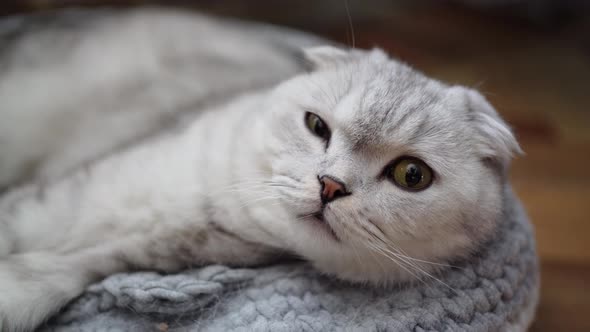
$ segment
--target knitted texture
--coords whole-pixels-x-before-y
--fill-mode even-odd
[[[503,331],[518,320],[522,310],[535,307],[539,283],[538,268],[532,231],[525,214],[516,199],[510,198],[502,226],[497,236],[469,261],[455,263],[455,267],[439,275],[440,282],[428,278],[421,282],[387,289],[347,284],[321,275],[305,263],[287,264],[255,269],[240,269],[221,266],[209,266],[172,275],[165,275],[149,272],[114,275],[88,288],[87,292],[42,328],[47,331],[302,331],[335,331],[340,330],[387,331]]]

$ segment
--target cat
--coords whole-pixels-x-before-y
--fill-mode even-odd
[[[347,50],[331,46],[316,46],[302,50],[307,71],[294,73],[272,87],[255,89],[203,109],[179,127],[125,147],[52,176],[12,188],[0,198],[0,326],[3,331],[30,331],[83,291],[87,285],[113,273],[142,269],[173,271],[191,266],[215,263],[243,266],[253,266],[270,262],[288,253],[303,258],[325,274],[347,281],[381,286],[418,281],[424,275],[432,276],[453,262],[475,253],[481,244],[492,238],[501,220],[503,195],[510,161],[521,150],[509,127],[480,93],[467,87],[450,85],[431,79],[379,50]]]

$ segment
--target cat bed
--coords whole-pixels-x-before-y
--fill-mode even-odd
[[[412,285],[401,285],[388,289],[348,284],[323,276],[305,263],[294,263],[254,269],[232,268],[221,266],[210,266],[169,275],[147,272],[114,275],[88,288],[86,292],[43,328],[47,331],[276,331],[319,331],[342,330],[385,331],[525,331],[534,314],[538,296],[539,276],[532,229],[518,201],[511,197],[507,207],[503,224],[495,238],[470,260],[453,264],[453,268],[439,275],[439,281],[425,279]]]

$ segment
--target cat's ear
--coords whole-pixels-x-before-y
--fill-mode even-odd
[[[344,63],[350,60],[351,56],[350,52],[336,47],[330,46],[317,46],[315,47],[307,48],[303,50],[303,55],[305,63],[305,66],[308,71],[313,71],[321,68],[325,68],[334,67]]]
[[[468,118],[471,123],[478,134],[477,142],[479,151],[484,159],[492,161],[506,168],[514,156],[524,154],[518,143],[512,131],[508,125],[499,115],[490,103],[478,92],[474,90],[462,88],[465,96],[466,94]]]

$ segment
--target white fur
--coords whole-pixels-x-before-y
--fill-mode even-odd
[[[68,30],[49,27],[31,31],[9,48],[0,51],[0,65],[7,67],[0,76],[0,111],[2,118],[0,125],[0,188],[32,176],[54,176],[152,133],[175,119],[179,112],[191,111],[195,104],[226,94],[269,85],[296,72],[298,64],[268,42],[268,34],[256,33],[255,27],[234,25],[195,14],[172,11],[145,9],[129,12],[108,12],[101,18],[80,16],[90,22]],[[278,46],[308,44],[312,41],[299,41],[295,33],[292,38],[284,38],[275,42]],[[270,71],[258,70],[262,66],[274,69]],[[245,34],[242,30],[255,30]]]
[[[479,94],[460,87],[450,87],[422,76],[377,50],[348,52],[324,48],[307,52],[314,71],[297,75],[270,90],[252,92],[220,105],[201,109],[201,115],[182,129],[167,132],[81,167],[80,162],[95,158],[130,138],[125,129],[131,126],[153,129],[155,120],[144,120],[133,106],[113,117],[81,110],[63,115],[87,120],[69,121],[54,120],[57,126],[67,124],[55,140],[56,127],[40,130],[44,123],[52,123],[57,112],[38,104],[41,94],[24,101],[9,99],[13,106],[1,108],[3,120],[10,116],[23,132],[2,124],[0,137],[21,136],[2,148],[2,156],[14,155],[15,163],[5,162],[1,174],[7,183],[17,178],[18,166],[30,160],[41,160],[41,172],[47,178],[9,191],[0,200],[0,322],[5,330],[31,330],[90,283],[109,274],[134,267],[173,270],[192,264],[218,263],[248,265],[265,262],[283,252],[290,252],[311,261],[320,271],[351,281],[385,284],[426,279],[447,261],[467,256],[493,234],[502,210],[503,168],[485,164],[488,159],[506,165],[517,145],[508,128]],[[381,176],[384,166],[404,154],[422,158],[437,173],[432,187],[420,192],[406,192]],[[149,46],[141,45],[149,55],[144,62],[119,59],[95,76],[90,66],[79,67],[91,87],[101,85],[128,68],[130,78],[147,72],[155,83],[162,74]],[[326,205],[325,224],[302,216],[320,210],[318,175],[329,174],[342,179],[352,194]],[[323,117],[333,132],[328,146],[304,127],[304,113],[310,110]],[[165,108],[161,101],[176,103],[175,88],[155,87],[161,94],[138,97],[137,102],[155,104],[153,116]],[[23,75],[19,84],[34,87],[36,74]],[[113,127],[101,135],[101,130],[120,117],[124,120],[119,131]],[[99,66],[103,60],[84,53],[79,57]],[[61,154],[53,152],[63,144],[78,145]],[[88,123],[89,136],[78,131],[80,123]],[[37,146],[26,155],[21,142]],[[72,87],[76,92],[89,91],[84,84]],[[62,106],[74,101],[56,98]],[[3,88],[0,95],[15,93]],[[76,170],[66,174],[64,170],[77,166]],[[24,110],[21,118],[14,110]],[[44,164],[44,157],[54,161]],[[295,68],[289,63],[286,72]]]

